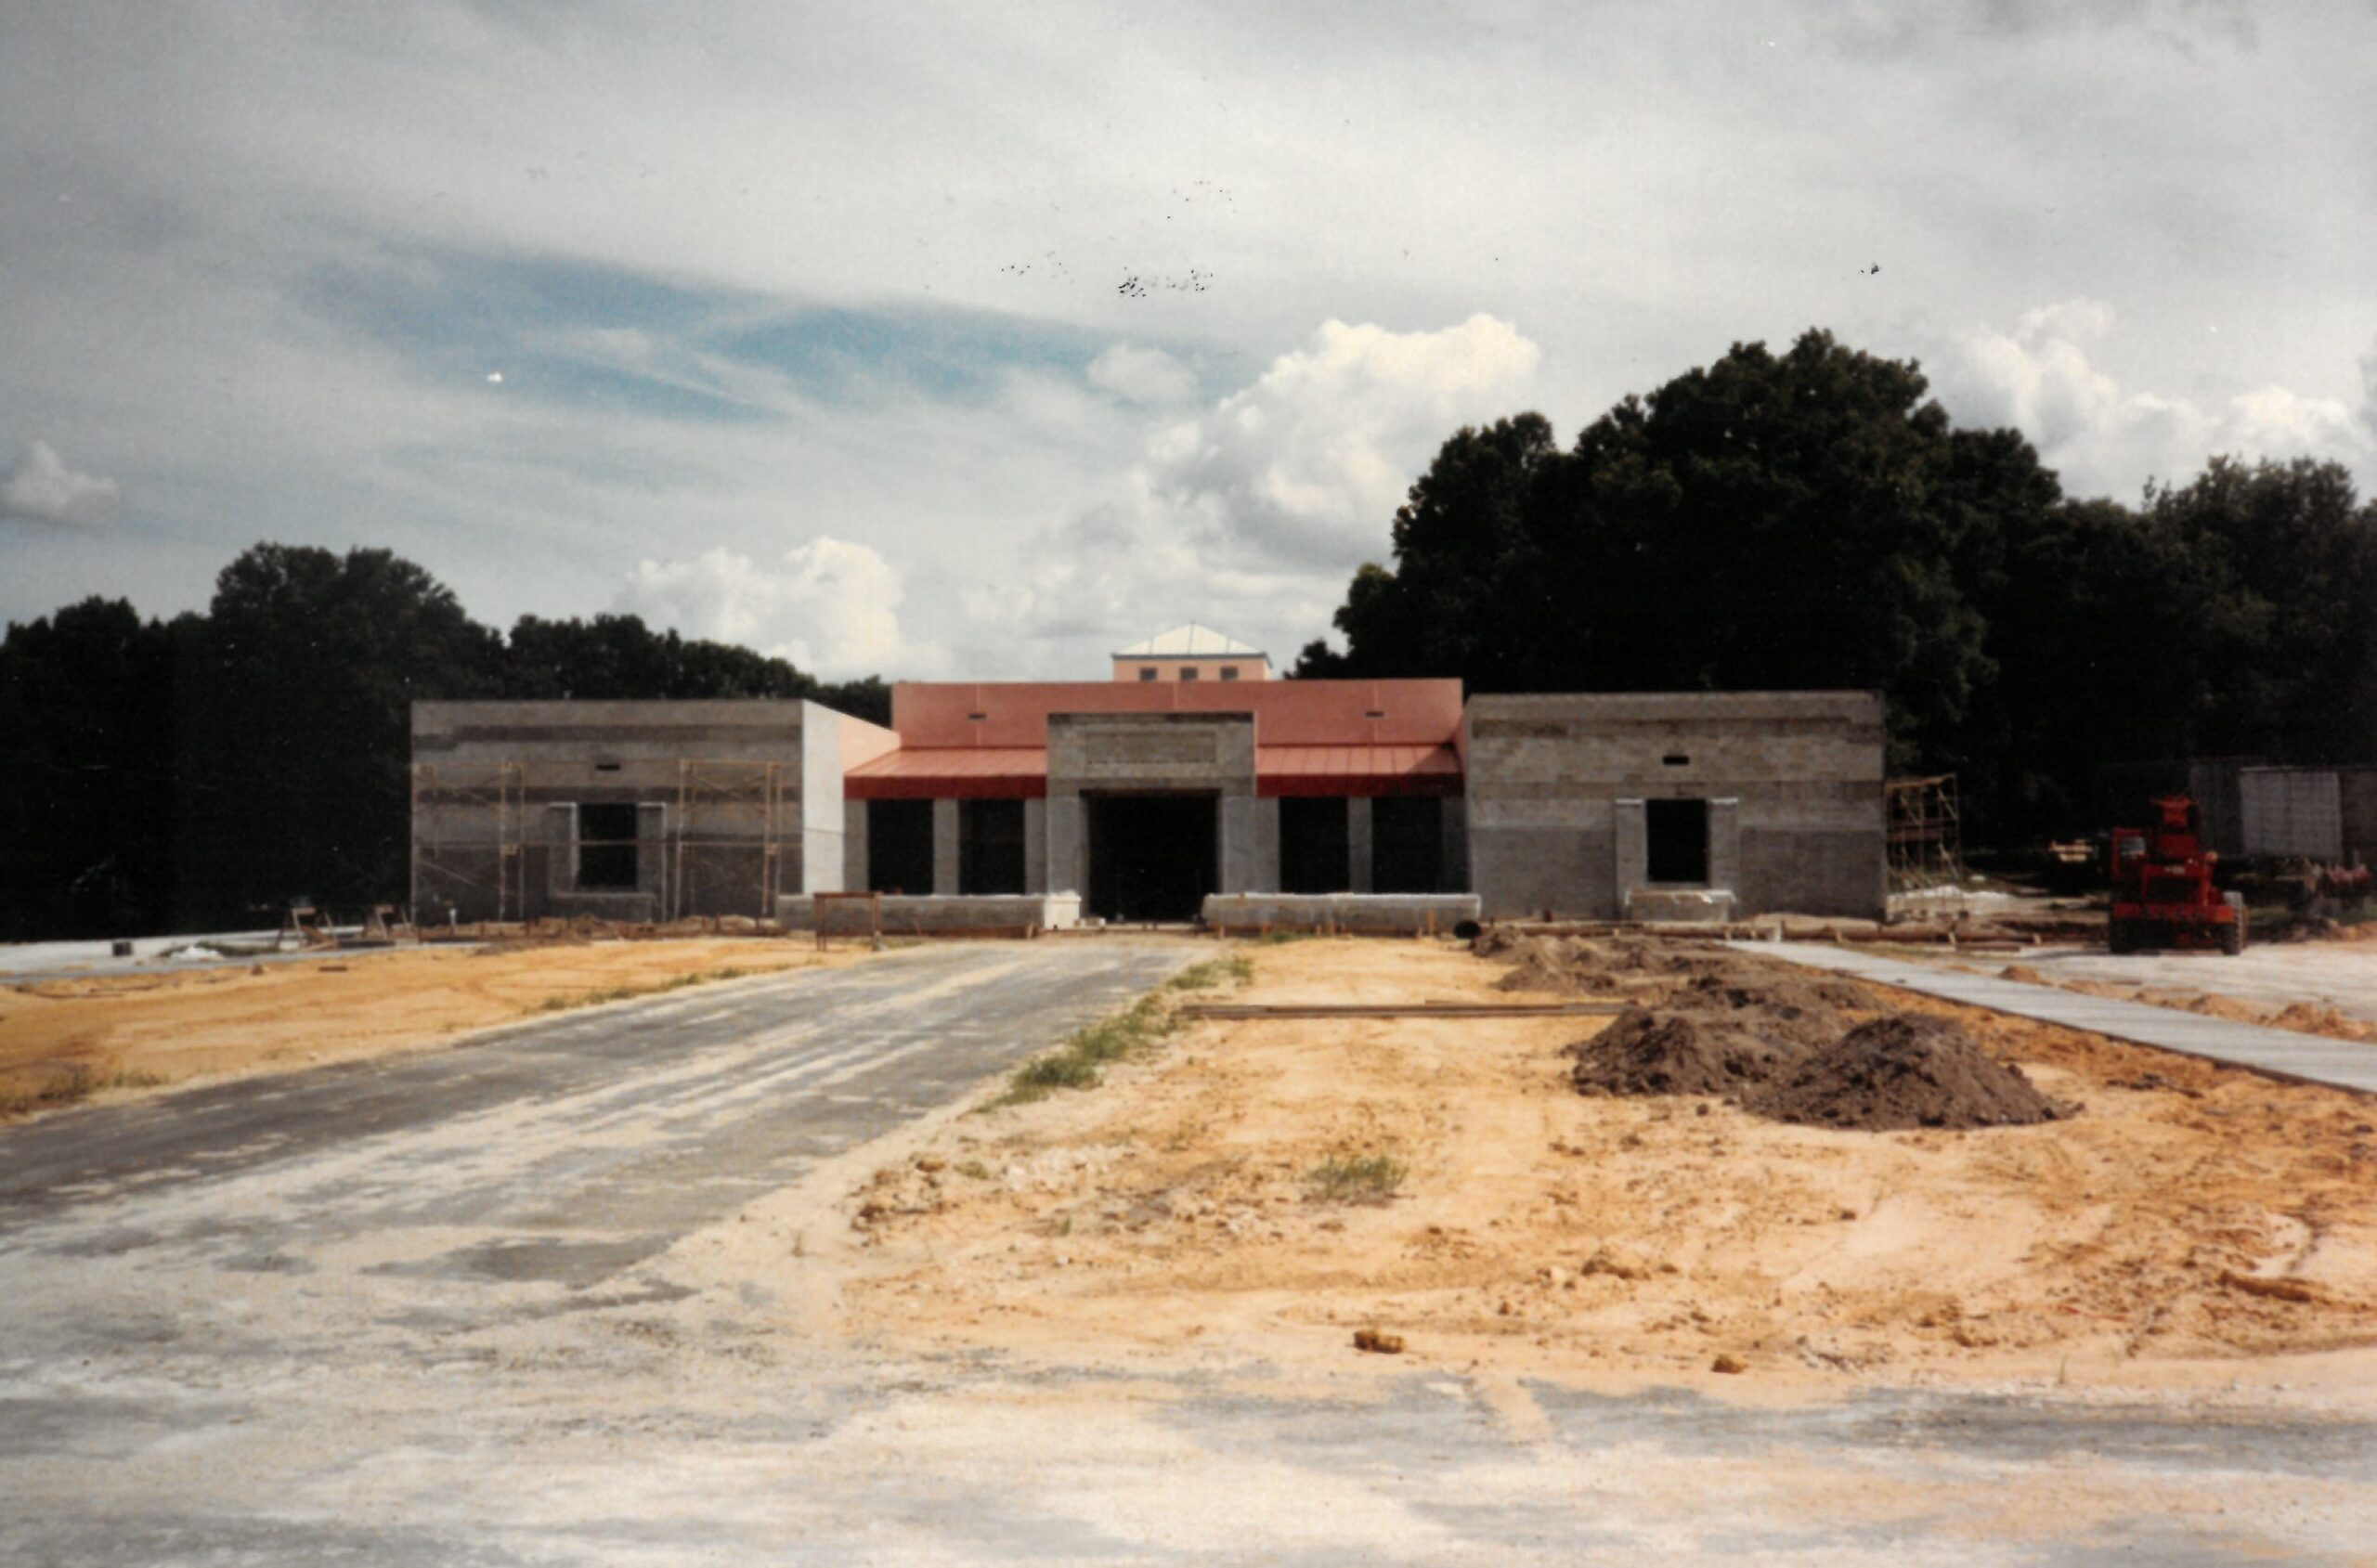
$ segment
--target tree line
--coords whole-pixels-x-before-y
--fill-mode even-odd
[[[554,621],[524,616],[506,636],[470,618],[452,592],[422,568],[383,550],[331,551],[260,543],[223,569],[206,611],[144,620],[127,601],[94,598],[8,629],[0,642],[0,940],[102,936],[277,923],[282,905],[301,895],[343,910],[403,899],[409,879],[409,708],[413,699],[802,697],[888,723],[890,690],[878,678],[829,686],[777,657],[653,629],[632,615]]]
[[[1346,646],[1307,645],[1293,672],[1303,676],[1458,676],[1477,692],[1878,688],[1889,701],[1890,768],[1960,775],[1970,843],[2008,846],[2102,825],[2102,780],[2120,766],[2218,755],[2310,762],[2377,760],[2377,514],[2336,463],[2213,460],[2188,483],[2150,483],[2137,505],[2069,496],[2019,430],[1955,429],[1914,364],[1858,353],[1814,330],[1779,356],[1752,343],[1608,410],[1565,448],[1541,415],[1526,412],[1449,437],[1392,520],[1392,564],[1361,567],[1334,619]],[[0,940],[217,928],[271,916],[296,894],[344,908],[403,898],[408,880],[409,703],[416,698],[805,697],[886,722],[890,690],[877,678],[834,686],[751,650],[654,631],[635,616],[518,620],[507,636],[474,621],[428,572],[381,549],[344,553],[264,543],[225,567],[207,610],[159,622],[101,597],[8,628],[0,642]]]
[[[1451,435],[1393,520],[1391,564],[1360,567],[1334,620],[1347,645],[1308,644],[1293,672],[1303,676],[1457,675],[1481,692],[1870,688],[1886,694],[1891,771],[1958,773],[1969,844],[2008,847],[2102,825],[2107,779],[2190,757],[2251,756],[2293,762],[2377,761],[2377,503],[2361,503],[2347,472],[2335,462],[2214,460],[2188,483],[2150,482],[2138,505],[2068,496],[2019,430],[1955,429],[1914,364],[1857,353],[1813,330],[1779,356],[1754,343],[1608,410],[1564,448],[1547,420],[1529,412]]]

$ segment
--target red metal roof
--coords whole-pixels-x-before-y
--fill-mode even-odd
[[[1461,766],[1452,747],[1441,745],[1258,745],[1256,752],[1257,794],[1264,796],[1454,795],[1461,788]],[[916,747],[893,752],[849,771],[844,781],[846,797],[858,799],[1038,797],[1046,794],[1046,754],[1044,747]]]
[[[1440,745],[1456,742],[1462,720],[1461,683],[1455,679],[1341,680],[896,683],[892,693],[892,724],[904,748],[995,748],[1045,745],[1050,713],[1246,712],[1255,719],[1257,745]]]
[[[1045,746],[904,749],[891,752],[847,771],[844,781],[845,797],[857,799],[1031,797],[1046,796],[1046,752]]]
[[[1461,790],[1462,770],[1452,746],[1442,745],[1339,745],[1257,746],[1257,794],[1264,796],[1344,796],[1395,794],[1456,795]]]

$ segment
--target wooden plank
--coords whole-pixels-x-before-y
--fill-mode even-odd
[[[1201,1018],[1240,1020],[1417,1017],[1428,1018],[1498,1018],[1615,1016],[1634,1004],[1611,998],[1558,1004],[1188,1004],[1180,1010],[1184,1016]]]

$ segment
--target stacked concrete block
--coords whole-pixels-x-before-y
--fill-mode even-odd
[[[472,921],[585,914],[634,921],[724,914],[767,917],[778,894],[839,888],[844,860],[841,734],[859,722],[798,699],[629,702],[423,702],[413,705],[413,903],[418,917]],[[590,809],[632,807],[632,879],[595,888],[581,879]]]
[[[1541,912],[1594,918],[1623,918],[1630,895],[1662,887],[1651,877],[1646,802],[1666,798],[1707,802],[1706,880],[1679,887],[1726,892],[1734,911],[1878,916],[1886,898],[1882,706],[1872,693],[1738,693],[1479,696],[1471,698],[1465,719],[1467,854],[1471,882],[1494,917]]]

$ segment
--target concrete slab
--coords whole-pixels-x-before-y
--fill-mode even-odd
[[[2377,1046],[2230,1021],[2141,1004],[2097,998],[2021,982],[1953,971],[1824,944],[1739,941],[1728,944],[1747,953],[1779,958],[1929,995],[2231,1065],[2269,1075],[2377,1095]]]
[[[1331,929],[1352,933],[1417,934],[1427,931],[1449,934],[1460,923],[1478,921],[1482,903],[1476,894],[1209,894],[1202,905],[1202,919],[1209,927],[1229,931]]]

